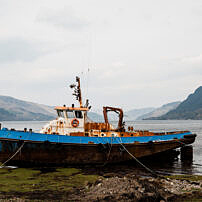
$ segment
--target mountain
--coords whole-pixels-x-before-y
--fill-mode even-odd
[[[202,86],[198,87],[194,93],[189,95],[187,99],[182,102],[183,103],[177,102],[169,103],[159,108],[146,108],[129,110],[124,113],[124,119],[125,121],[145,119],[156,119],[160,120],[169,119],[202,119]],[[54,107],[30,102],[23,101],[9,96],[0,96],[0,121],[29,121],[36,120],[40,121],[44,120],[51,120],[56,118],[56,114],[54,110]],[[103,115],[98,113],[94,112],[89,112],[88,117],[94,121],[104,122]],[[117,114],[109,113],[109,120],[113,121],[118,119]]]
[[[201,120],[202,118],[202,86],[200,86],[200,87],[196,89],[194,93],[189,95],[186,100],[185,100],[175,109],[170,111],[164,115],[156,118],[157,119],[163,119],[161,120],[168,119],[190,119]]]
[[[148,119],[153,119],[153,118],[161,116],[167,113],[172,110],[176,109],[180,103],[179,100],[178,102],[174,102],[166,104],[158,108],[157,108],[151,112],[138,117],[137,119],[139,120]]]
[[[156,108],[141,108],[139,109],[134,109],[126,111],[123,111],[124,115],[124,121],[132,121],[136,120],[137,117],[146,113],[148,113],[154,110]],[[93,108],[93,112],[89,112],[88,114],[89,118],[91,118],[93,120],[103,122],[104,120],[103,113],[103,109],[101,108],[102,109]],[[109,121],[118,121],[119,117],[117,113],[112,112],[108,112],[108,117]],[[91,114],[92,113],[94,114]]]
[[[143,108],[139,109],[133,109],[122,113],[124,113],[124,121],[133,121],[137,119],[137,117],[150,112],[154,110],[156,108]],[[88,115],[91,119],[91,114],[89,113],[93,113],[93,118],[95,118],[91,120],[94,120],[103,122],[104,121],[103,112],[101,116],[101,111],[96,110],[97,113],[93,112],[89,112]],[[119,117],[117,113],[112,112],[108,112],[108,117],[109,121],[118,121],[119,119]]]
[[[95,112],[88,112],[88,116],[92,121],[99,122],[103,122],[104,120],[104,119],[103,115],[101,115]]]
[[[0,121],[29,121],[36,120],[40,121],[45,120],[50,120],[55,118],[56,116],[55,112],[54,111],[54,107],[44,105],[30,102],[23,101],[9,96],[0,96]]]
[[[21,100],[8,96],[0,96],[0,121],[31,121],[35,120],[39,121],[43,121],[55,119],[57,116],[53,106],[49,106]],[[88,114],[89,118],[93,120],[94,121],[99,121],[103,122],[104,119],[103,116],[97,113],[93,112],[89,112]]]
[[[151,112],[155,110],[155,108],[142,108],[140,109],[135,109],[127,111],[124,113],[124,120],[129,121],[133,121],[137,119],[139,119],[137,118],[143,115]]]

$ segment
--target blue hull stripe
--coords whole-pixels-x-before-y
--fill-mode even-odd
[[[184,135],[189,135],[192,133],[190,132],[175,134],[161,135],[134,137],[94,137],[74,136],[54,135],[47,134],[33,133],[16,131],[4,130],[0,130],[0,141],[1,139],[2,138],[20,140],[35,141],[39,141],[42,142],[46,141],[58,143],[76,143],[87,144],[90,142],[94,142],[92,143],[97,144],[101,143],[104,144],[108,143],[111,144],[128,143],[133,143],[136,141],[142,143],[146,143],[150,141],[160,142],[163,141],[167,141],[175,139],[180,139],[184,137]]]

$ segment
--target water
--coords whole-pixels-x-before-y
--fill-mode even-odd
[[[163,132],[167,131],[188,130],[197,135],[195,142],[192,144],[193,148],[193,161],[182,162],[180,159],[178,159],[174,161],[167,164],[162,165],[157,165],[157,168],[155,167],[156,165],[152,165],[152,167],[160,171],[177,174],[195,174],[202,175],[202,120],[146,120],[142,121],[128,122],[127,125],[134,125],[135,129],[140,130],[144,129],[156,132],[159,131]]]
[[[157,170],[161,172],[172,174],[193,174],[202,175],[202,120],[146,120],[142,121],[134,121],[126,122],[126,126],[133,126],[135,130],[147,130],[157,132],[173,131],[180,130],[188,130],[195,134],[197,134],[197,138],[193,144],[193,161],[189,161],[185,162],[181,161],[180,158],[174,160],[170,162],[166,162],[159,164],[156,162],[150,163],[148,166],[152,169]],[[13,128],[20,130],[32,128],[34,132],[38,132],[47,122],[43,121],[9,121],[5,122],[2,122],[2,127]]]

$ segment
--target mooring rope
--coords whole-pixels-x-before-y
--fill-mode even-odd
[[[146,166],[141,162],[132,154],[128,151],[124,145],[118,140],[119,143],[130,156],[143,167],[148,171],[154,176],[156,177],[160,177],[158,174]]]
[[[24,146],[25,142],[23,142],[23,143],[13,155],[0,166],[0,168],[6,167],[5,166],[5,164],[15,157],[22,148]]]
[[[110,152],[111,154],[112,144],[113,146],[112,141],[112,135],[111,137],[111,143],[109,151],[107,157],[107,161],[109,160]]]
[[[106,165],[109,159],[111,153],[112,145],[113,147],[112,141],[113,143],[112,137],[111,135],[111,143],[108,153],[107,158],[104,164],[102,165],[105,166]]]

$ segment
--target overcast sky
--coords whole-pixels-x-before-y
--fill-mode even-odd
[[[0,95],[6,95],[25,100],[50,105],[72,104],[71,91],[68,87],[75,79],[76,74],[81,77],[83,96],[90,98],[90,103],[94,109],[106,105],[120,107],[126,110],[135,108],[152,107],[158,107],[169,102],[182,101],[198,87],[202,85],[202,0],[98,0],[0,0]]]

